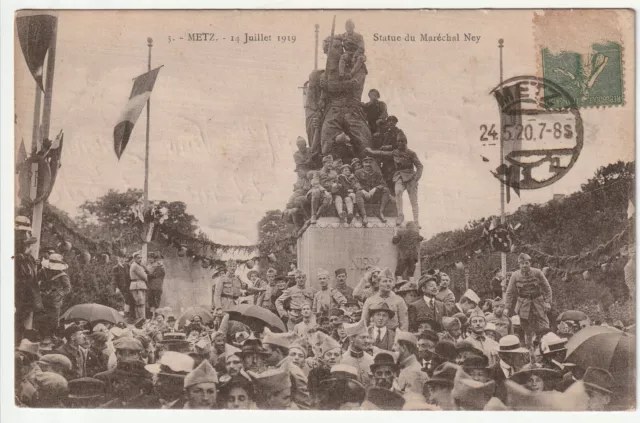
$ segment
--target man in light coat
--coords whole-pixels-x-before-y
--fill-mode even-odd
[[[366,299],[363,306],[362,319],[367,325],[371,316],[370,310],[372,306],[385,302],[394,313],[394,317],[389,320],[388,325],[390,329],[398,329],[406,331],[409,329],[408,308],[403,299],[392,291],[395,281],[395,277],[393,273],[389,268],[385,268],[380,274],[379,289],[377,293]]]
[[[417,358],[418,351],[417,340],[416,336],[411,333],[402,331],[397,331],[393,351],[398,354],[398,363],[400,366],[400,372],[398,378],[398,383],[399,389],[406,393],[411,392],[422,394],[423,385],[428,379],[428,375],[422,371],[422,366]]]
[[[133,260],[130,267],[130,277],[131,281],[130,286],[130,292],[133,298],[135,306],[134,314],[136,319],[146,318],[146,299],[148,287],[147,285],[148,279],[147,269],[142,265],[142,252],[138,251],[133,254]]]

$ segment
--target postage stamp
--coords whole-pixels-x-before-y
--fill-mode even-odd
[[[617,106],[624,104],[622,57],[622,49],[619,43],[613,42],[592,44],[592,51],[586,54],[572,51],[565,51],[555,54],[547,48],[543,48],[541,52],[542,56],[543,77],[563,87],[575,101],[578,107],[589,106]],[[566,98],[558,97],[550,103],[557,107],[564,107],[568,105]]]

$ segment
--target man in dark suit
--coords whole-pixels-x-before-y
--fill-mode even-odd
[[[518,337],[514,335],[508,335],[501,338],[499,342],[499,346],[498,355],[500,359],[498,362],[491,366],[491,372],[492,378],[496,383],[496,390],[494,395],[505,403],[507,400],[507,394],[504,382],[516,373],[521,370],[523,366],[527,364],[530,357],[528,349],[521,346]]]
[[[396,314],[392,311],[387,303],[383,302],[375,305],[370,308],[370,314],[372,318],[373,325],[369,329],[369,333],[373,341],[373,346],[374,346],[383,350],[391,351],[395,340],[395,329],[389,329],[387,326],[388,321]]]
[[[419,281],[418,288],[423,297],[410,304],[408,308],[409,328],[411,332],[418,332],[418,322],[427,319],[434,320],[441,328],[442,322],[442,317],[445,316],[445,310],[444,303],[436,299],[438,288],[436,277],[432,275],[424,275]]]

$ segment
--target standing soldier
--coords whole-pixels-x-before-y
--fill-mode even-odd
[[[241,290],[244,289],[244,285],[235,274],[237,269],[237,263],[233,260],[229,260],[227,263],[227,273],[221,276],[216,283],[214,287],[214,309],[220,308],[224,311],[226,311],[238,304],[238,299],[241,295]]]
[[[520,269],[513,272],[505,294],[505,302],[507,310],[507,316],[518,315],[525,334],[525,342],[530,351],[533,347],[533,334],[549,328],[549,321],[546,313],[551,309],[552,291],[548,281],[540,269],[531,267],[531,257],[525,253],[521,253],[518,258],[518,262]],[[515,308],[512,306],[515,301]]]
[[[159,308],[163,291],[163,285],[166,273],[162,260],[162,256],[158,253],[152,252],[149,255],[149,273],[148,277],[149,281],[148,291],[149,297],[148,304],[149,302],[150,311],[153,317],[155,315],[155,311]]]
[[[64,262],[61,254],[51,254],[48,261],[42,263],[42,272],[40,276],[40,290],[42,297],[43,314],[40,326],[41,333],[46,334],[54,334],[57,329],[64,297],[71,292],[71,285],[69,276],[64,271],[69,267]]]
[[[130,269],[130,276],[131,282],[129,288],[134,301],[135,307],[134,313],[135,319],[146,318],[146,305],[147,283],[148,279],[147,272],[142,263],[142,252],[139,251],[133,254],[133,260]]]
[[[342,307],[346,302],[347,300],[341,292],[334,288],[329,288],[329,272],[323,269],[318,269],[317,277],[321,290],[315,293],[312,310],[316,315],[321,314],[328,314],[330,309]]]
[[[335,270],[335,274],[336,282],[334,288],[340,292],[348,301],[353,299],[353,288],[348,286],[346,282],[347,278],[347,272],[345,268],[340,268]]]
[[[314,298],[315,292],[312,287],[306,287],[306,274],[297,269],[295,272],[295,277],[296,285],[284,290],[281,296],[275,301],[276,309],[281,317],[288,316],[284,306],[286,300],[291,299],[291,303],[301,304],[307,301],[312,303]]]
[[[398,147],[392,151],[375,151],[367,148],[366,152],[375,156],[382,157],[392,157],[395,165],[395,172],[393,176],[393,181],[395,184],[395,194],[398,217],[396,224],[399,227],[404,220],[404,215],[402,195],[405,190],[407,191],[412,208],[414,221],[419,225],[418,186],[418,182],[422,175],[423,171],[423,166],[417,155],[414,151],[407,148],[407,139],[404,133],[398,135]]]
[[[277,271],[273,268],[269,268],[266,273],[266,278],[267,282],[266,291],[257,295],[256,298],[256,305],[263,307],[277,314],[274,301],[272,301],[272,297],[274,296],[277,291],[277,287],[276,282]]]

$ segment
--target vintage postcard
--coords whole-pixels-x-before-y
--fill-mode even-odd
[[[14,308],[15,407],[140,409],[629,411],[636,409],[635,155],[636,73],[634,10],[493,10],[20,10],[14,16],[15,284],[2,284],[5,309]]]

